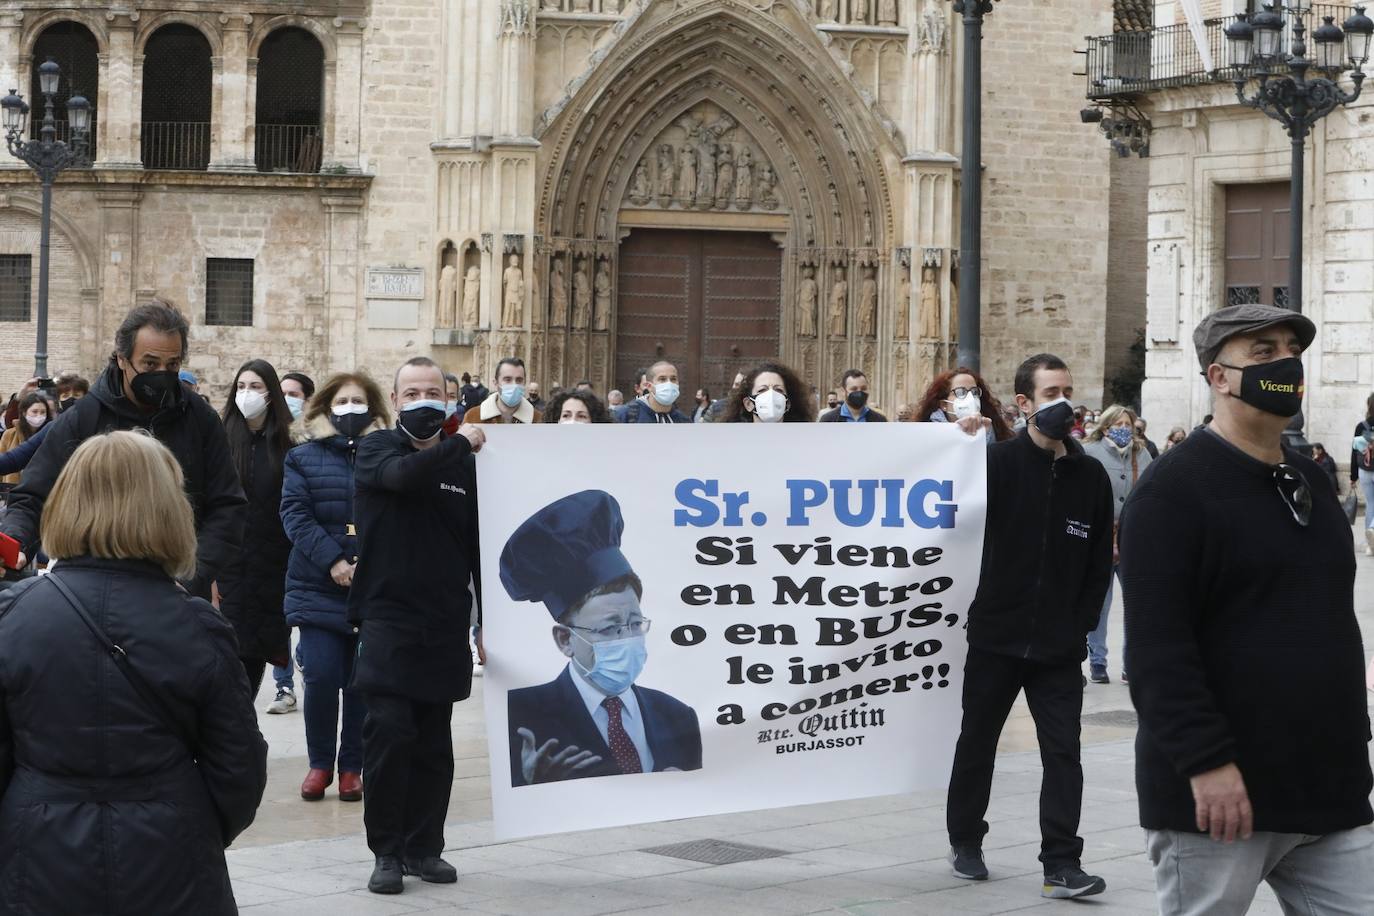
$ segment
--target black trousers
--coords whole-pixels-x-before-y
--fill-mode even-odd
[[[368,844],[376,856],[393,855],[414,859],[440,855],[443,848],[443,828],[449,802],[454,771],[451,731],[452,703],[423,703],[399,696],[373,693],[366,696],[367,713],[363,726],[364,820]]]
[[[1079,663],[1044,664],[969,648],[965,672],[962,727],[956,750],[947,800],[947,824],[951,845],[980,846],[990,827],[984,819],[990,799],[997,745],[1008,714],[1019,692],[1024,689],[1037,732],[1043,771],[1040,800],[1041,860],[1047,872],[1066,865],[1079,866],[1084,842],[1077,834],[1081,813],[1083,778],[1080,756],[1080,738],[1083,689]]]
[[[250,699],[255,701],[263,680],[267,662],[263,659],[256,659],[240,658],[249,682],[250,692]]]

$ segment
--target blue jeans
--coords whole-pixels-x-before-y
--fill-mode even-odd
[[[272,670],[275,684],[278,690],[285,689],[290,690],[294,692],[294,673],[291,665],[285,666],[273,666]]]
[[[1113,566],[1112,573],[1097,627],[1087,638],[1090,665],[1106,665],[1108,652],[1106,643],[1108,631],[1108,622],[1113,599],[1114,585],[1118,567]],[[1123,636],[1123,656],[1124,654],[1124,634]]]
[[[308,757],[311,768],[334,770],[337,755],[338,770],[360,773],[363,768],[362,727],[366,712],[363,698],[349,686],[357,647],[357,637],[317,627],[299,626],[300,636],[300,655],[304,688],[303,706]],[[340,700],[342,694],[342,729],[339,725]]]
[[[1358,480],[1365,499],[1365,526],[1367,530],[1374,529],[1374,471],[1367,471],[1363,469],[1358,469]]]

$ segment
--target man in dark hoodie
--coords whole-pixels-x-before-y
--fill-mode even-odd
[[[1077,834],[1081,811],[1083,779],[1080,757],[1080,723],[1086,634],[1095,630],[1112,572],[1113,495],[1107,472],[1070,437],[1074,422],[1072,378],[1064,361],[1048,353],[1027,358],[1015,374],[1016,403],[1029,422],[1016,438],[994,444],[988,450],[988,509],[980,583],[969,613],[962,724],[948,792],[947,817],[953,874],[974,881],[989,877],[981,851],[999,736],[1017,695],[1024,689],[1037,732],[1043,768],[1040,814],[1043,897],[1070,898],[1102,893],[1106,882],[1081,871],[1082,840]]]
[[[22,484],[12,492],[0,529],[21,544],[21,568],[37,550],[43,505],[68,459],[86,438],[114,430],[145,429],[172,451],[182,468],[197,527],[197,569],[194,579],[183,583],[190,593],[208,599],[215,576],[239,550],[246,503],[220,419],[209,405],[183,385],[178,375],[187,355],[189,326],[183,314],[165,301],[155,300],[131,309],[115,334],[115,353],[89,393],[60,415],[25,471]]]

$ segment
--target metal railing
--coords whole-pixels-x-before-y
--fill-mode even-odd
[[[72,141],[70,123],[63,119],[53,119],[56,132],[55,140],[71,145]],[[95,139],[97,131],[97,123],[94,111],[91,111],[90,124],[86,137],[86,150],[93,160],[95,156]],[[41,116],[36,119],[30,119],[29,126],[29,134],[31,139],[40,139],[43,120]]]
[[[1236,68],[1228,66],[1224,28],[1239,17],[1231,16],[1206,20],[1203,25],[1205,42],[1211,53],[1214,70],[1207,70],[1187,22],[1142,31],[1121,31],[1110,35],[1089,37],[1086,64],[1088,99],[1100,100],[1134,95],[1165,89],[1232,81],[1238,74]],[[1353,4],[1312,4],[1312,14],[1307,24],[1314,28],[1321,24],[1323,16],[1331,16],[1338,25],[1353,12]],[[1290,32],[1285,30],[1281,48],[1286,55],[1289,46]],[[1278,65],[1272,72],[1282,72],[1285,68]],[[1291,24],[1291,15],[1284,20]],[[1309,56],[1313,52],[1309,41]]]
[[[189,170],[207,170],[210,159],[210,147],[211,125],[207,122],[145,122],[141,126],[141,159],[145,169]]]
[[[270,124],[258,123],[255,128],[255,163],[259,172],[317,173],[320,169],[323,143],[319,124]]]

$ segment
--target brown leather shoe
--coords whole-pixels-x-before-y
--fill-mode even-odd
[[[363,786],[360,773],[345,771],[340,771],[339,778],[338,792],[340,800],[350,802],[362,801],[363,796]]]
[[[333,782],[333,770],[310,768],[301,786],[300,794],[303,799],[309,801],[323,800],[326,788]]]

